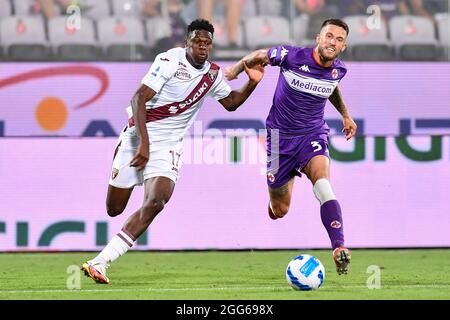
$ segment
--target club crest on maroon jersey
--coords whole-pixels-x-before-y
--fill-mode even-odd
[[[218,72],[217,70],[211,69],[208,71],[208,75],[212,82],[213,81],[216,79]]]

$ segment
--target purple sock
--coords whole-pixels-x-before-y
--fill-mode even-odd
[[[331,243],[333,250],[338,247],[344,245],[344,240],[343,225],[341,209],[339,204],[337,200],[330,200],[321,205],[321,216],[322,222],[326,229],[328,233]]]

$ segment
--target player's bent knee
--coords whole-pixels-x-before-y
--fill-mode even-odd
[[[107,204],[106,209],[107,209],[107,213],[110,217],[114,217],[119,215],[124,211],[125,207],[114,205]]]
[[[165,205],[166,201],[165,201],[162,199],[157,199],[153,198],[146,201],[144,203],[142,207],[142,211],[154,214],[157,214],[162,211]]]
[[[276,204],[272,204],[272,210],[274,214],[275,215],[279,218],[283,218],[288,212],[289,210],[289,206],[282,203],[274,203]]]
[[[165,201],[163,200],[152,199],[145,201],[142,207],[141,208],[139,219],[140,219],[140,223],[144,225],[150,225],[153,220],[163,209],[165,205]]]

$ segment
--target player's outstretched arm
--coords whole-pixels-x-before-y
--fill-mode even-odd
[[[260,66],[265,67],[269,63],[269,59],[267,55],[268,49],[260,49],[251,53],[243,58],[237,63],[234,66],[225,68],[225,75],[226,79],[230,81],[237,78],[240,73],[245,70],[244,67],[244,62],[250,69],[256,66]]]
[[[235,111],[250,95],[254,90],[259,82],[262,80],[264,73],[264,69],[261,65],[256,65],[250,69],[244,61],[243,65],[244,69],[247,74],[249,78],[248,82],[240,89],[231,91],[230,95],[223,99],[218,101],[223,105],[226,110],[231,111]]]
[[[357,127],[356,123],[354,122],[347,109],[340,91],[339,87],[337,86],[329,98],[329,100],[340,114],[341,114],[343,122],[343,128],[342,132],[344,132],[347,140],[351,139],[356,133]]]
[[[145,105],[147,101],[151,100],[156,93],[154,90],[145,85],[141,85],[141,86],[134,95],[131,101],[131,105],[133,113],[133,118],[140,141],[138,148],[133,158],[130,163],[130,167],[135,167],[139,170],[142,170],[145,166],[149,159],[149,139],[147,130],[146,125],[146,107]]]

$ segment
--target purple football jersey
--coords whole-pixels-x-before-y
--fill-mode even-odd
[[[324,120],[324,110],[326,102],[337,86],[339,82],[345,75],[347,70],[342,61],[335,59],[331,67],[322,67],[313,59],[313,52],[314,48],[304,48],[285,45],[273,47],[268,50],[268,55],[271,66],[280,66],[280,73],[276,89],[274,94],[272,106],[266,122],[267,129],[278,129],[280,137],[287,136],[303,135],[311,132],[322,133],[329,133],[329,128]]]

